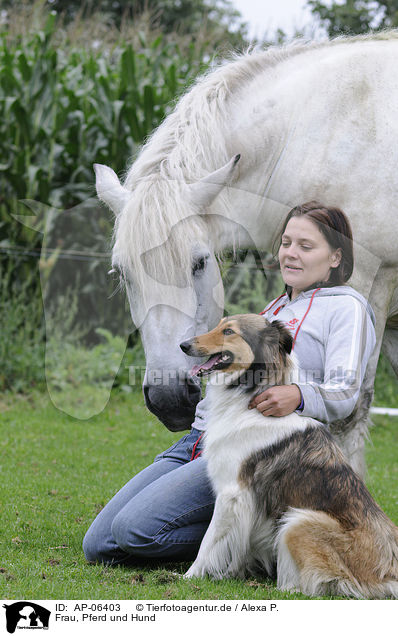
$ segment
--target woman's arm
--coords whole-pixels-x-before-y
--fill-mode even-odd
[[[375,332],[371,318],[364,305],[358,300],[351,296],[342,296],[337,298],[331,297],[327,314],[328,321],[325,327],[325,349],[324,380],[319,384],[312,382],[298,382],[304,401],[304,406],[302,414],[327,423],[344,418],[351,414],[356,404],[368,362],[376,341]]]

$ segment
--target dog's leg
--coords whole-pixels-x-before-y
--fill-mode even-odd
[[[297,590],[309,596],[316,596],[328,594],[341,594],[363,598],[358,582],[355,578],[342,557],[352,546],[352,540],[349,534],[343,531],[339,522],[323,512],[300,509],[292,509],[282,517],[282,525],[276,540],[277,556],[277,583],[279,588],[285,590]]]
[[[347,532],[338,521],[321,511],[292,509],[283,516],[281,528],[276,541],[278,564],[278,588],[283,589],[296,589],[310,596],[319,596],[328,594],[358,598],[398,598],[397,565],[397,544],[392,530],[395,530],[392,523],[389,527],[377,526],[377,532],[360,528],[355,532]]]
[[[264,575],[264,571],[270,577],[275,578],[276,570],[276,557],[274,544],[275,542],[275,533],[276,527],[275,520],[267,518],[262,512],[257,517],[251,536],[250,559],[248,567],[248,571],[253,575],[257,575],[261,571]]]
[[[232,577],[242,577],[245,573],[254,514],[252,497],[249,491],[235,487],[221,493],[217,497],[213,516],[208,529],[202,541],[197,558],[185,575],[185,578],[210,576],[217,579]]]

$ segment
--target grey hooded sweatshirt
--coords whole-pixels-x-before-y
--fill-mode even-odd
[[[297,357],[300,369],[298,385],[303,399],[303,407],[300,413],[325,423],[329,423],[346,417],[354,410],[368,361],[376,342],[374,325],[375,319],[373,311],[363,296],[347,285],[317,288],[302,292],[292,301],[286,293],[270,303],[262,313],[268,321],[280,320],[290,330],[294,339],[293,350]],[[197,406],[193,427],[203,431],[206,427],[206,418],[209,399],[205,397]]]

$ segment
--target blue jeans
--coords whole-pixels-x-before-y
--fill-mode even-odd
[[[205,460],[200,456],[190,462],[193,448],[202,432],[192,428],[190,433],[181,438],[178,442],[156,457],[154,462],[134,477],[113,497],[96,518],[85,535],[83,543],[83,550],[88,561],[98,561],[110,564],[132,564],[151,559],[184,560],[194,560],[212,516],[215,498],[207,474]],[[200,440],[195,452],[200,451]]]

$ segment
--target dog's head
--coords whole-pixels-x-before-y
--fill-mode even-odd
[[[205,334],[193,338],[180,344],[181,349],[189,356],[210,356],[205,362],[199,365],[195,365],[191,371],[192,375],[208,375],[216,371],[231,375],[235,378],[248,378],[248,371],[254,371],[260,377],[259,372],[263,371],[263,379],[269,384],[285,384],[287,375],[293,365],[290,359],[293,341],[291,334],[280,321],[269,322],[262,316],[255,314],[241,314],[223,318],[213,330]],[[260,383],[258,381],[250,381],[251,385]]]

